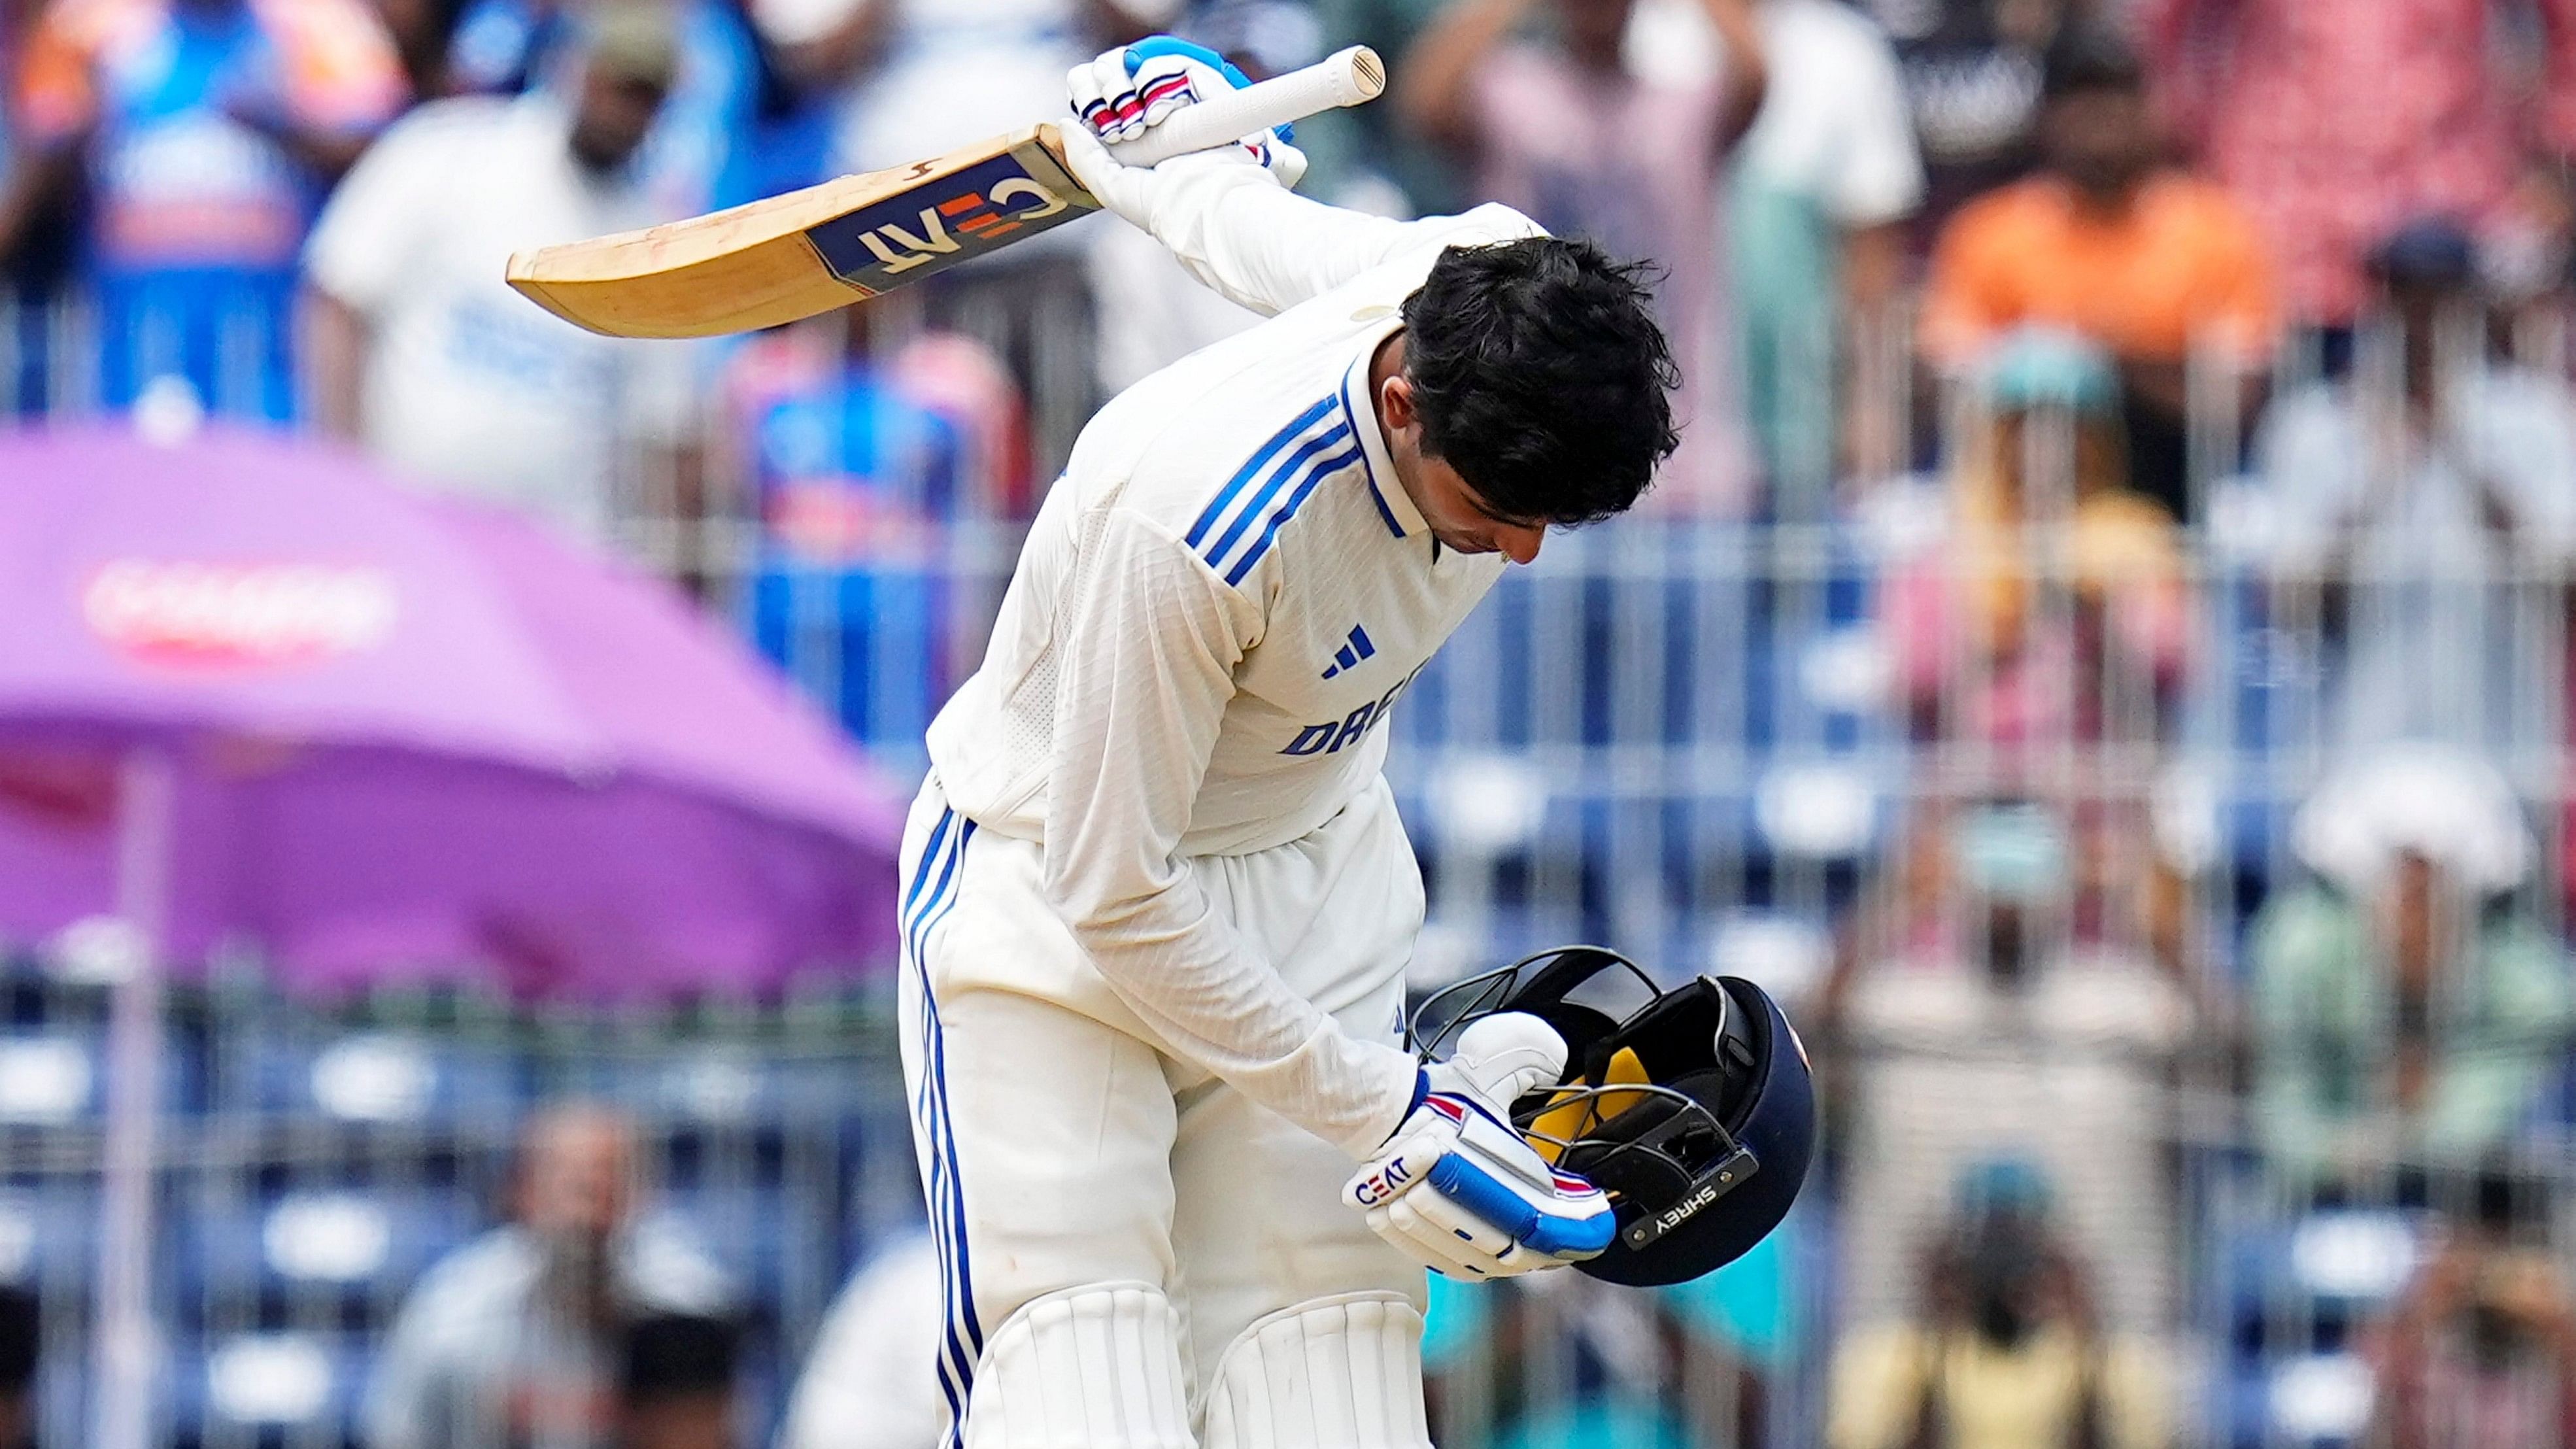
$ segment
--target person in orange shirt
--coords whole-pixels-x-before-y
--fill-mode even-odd
[[[2049,62],[2041,124],[2042,169],[2026,180],[1996,189],[1963,208],[1942,232],[1935,249],[1920,335],[1927,361],[1946,377],[1971,375],[1997,336],[2017,327],[2038,323],[2082,333],[2112,352],[2118,360],[2132,484],[2185,520],[2191,515],[2184,461],[2188,363],[2194,358],[2223,369],[2240,415],[2251,406],[2278,322],[2272,268],[2253,223],[2220,188],[2166,166],[2137,58],[2107,35],[2071,38]]]

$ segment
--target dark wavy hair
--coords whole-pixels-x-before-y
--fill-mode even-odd
[[[1536,237],[1445,251],[1402,308],[1407,335],[1404,363],[1423,431],[1423,451],[1453,467],[1492,512],[1508,520],[1572,525],[1599,520],[1630,508],[1650,484],[1656,466],[1678,446],[1668,394],[1680,380],[1669,346],[1652,315],[1649,265],[1617,262],[1589,241]]]

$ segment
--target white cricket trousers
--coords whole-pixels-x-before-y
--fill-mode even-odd
[[[943,1269],[946,1321],[937,1366],[956,1444],[1020,1442],[977,1432],[970,1406],[1018,1390],[977,1380],[990,1343],[1031,1300],[1099,1285],[1144,1285],[1170,1302],[1194,1443],[1214,1381],[1246,1329],[1283,1311],[1354,1293],[1402,1300],[1361,1305],[1417,1327],[1424,1296],[1422,1270],[1378,1239],[1338,1195],[1355,1166],[1345,1155],[1164,1048],[1117,999],[1042,895],[1042,847],[979,828],[947,807],[934,773],[912,807],[902,852],[901,1045],[924,1187]],[[1191,868],[1213,903],[1289,983],[1352,1032],[1390,1043],[1400,1040],[1404,971],[1425,910],[1420,876],[1388,788],[1381,779],[1310,836],[1267,851],[1192,859]],[[1402,1382],[1383,1385],[1389,1415],[1420,1424],[1418,1364],[1403,1362]],[[1206,1441],[1286,1443],[1299,1436],[1215,1427]],[[1136,1442],[1155,1437],[1142,1431],[1052,1436],[1053,1442]],[[1423,1442],[1400,1426],[1392,1439],[1363,1429],[1366,1442]],[[1413,1356],[1410,1336],[1385,1361]]]

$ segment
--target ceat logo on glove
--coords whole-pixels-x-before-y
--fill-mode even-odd
[[[91,631],[126,657],[158,666],[229,671],[306,664],[374,649],[390,635],[398,613],[398,593],[391,575],[378,568],[294,563],[225,563],[120,559],[99,568],[80,594],[83,619]]]
[[[1389,1159],[1379,1170],[1368,1174],[1352,1186],[1353,1196],[1361,1207],[1374,1207],[1398,1195],[1413,1182],[1415,1174],[1409,1170],[1402,1157]]]

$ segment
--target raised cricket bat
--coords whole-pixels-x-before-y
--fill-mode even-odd
[[[1100,204],[1071,176],[1054,125],[1040,124],[901,168],[850,175],[773,198],[643,230],[518,252],[508,263],[509,283],[546,310],[592,332],[622,337],[683,338],[747,331],[791,322],[873,297],[1096,210]],[[1192,104],[1111,153],[1127,165],[1145,165],[1234,142],[1247,134],[1374,98],[1385,88],[1384,66],[1370,49],[1354,45],[1314,65]]]

